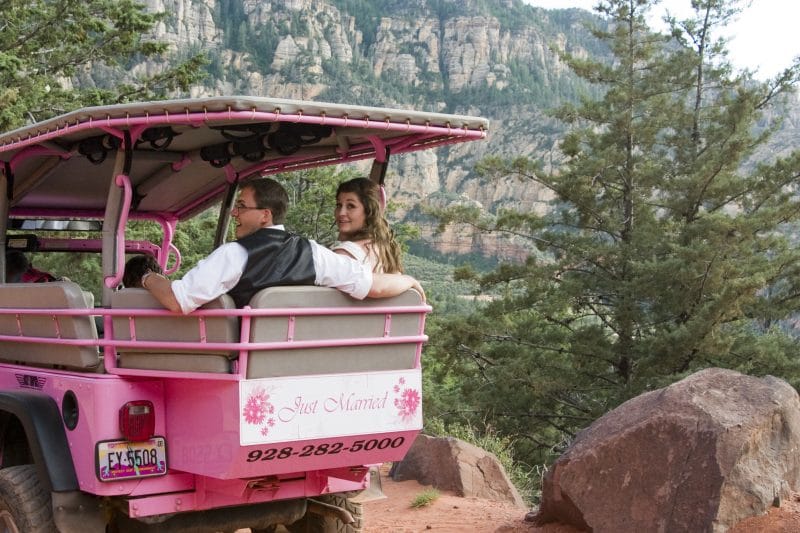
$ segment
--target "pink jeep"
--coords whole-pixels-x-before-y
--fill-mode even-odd
[[[145,289],[119,288],[126,253],[150,253],[169,274],[179,267],[180,253],[172,242],[177,223],[216,206],[219,215],[214,246],[224,242],[238,182],[249,177],[373,158],[372,179],[382,181],[389,155],[484,138],[488,122],[473,117],[249,97],[221,97],[88,108],[0,135],[1,178],[0,231],[7,249],[102,253],[102,302],[72,282],[0,283],[0,518],[9,532],[192,531],[274,531],[280,523],[291,531],[360,531],[363,526],[358,495],[370,485],[370,465],[402,459],[422,426],[420,357],[428,308],[414,290],[387,300],[356,301],[333,289],[301,286],[264,289],[239,310],[226,295],[185,316],[162,309]],[[156,221],[164,231],[160,243],[126,240],[126,224],[135,218]],[[40,231],[55,228],[67,229],[62,239]]]

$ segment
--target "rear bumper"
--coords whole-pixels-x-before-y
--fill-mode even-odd
[[[60,533],[104,533],[109,520],[113,521],[119,533],[149,532],[168,533],[214,533],[220,531],[231,531],[244,528],[265,529],[272,524],[290,524],[301,518],[306,512],[307,502],[305,498],[283,501],[277,501],[240,506],[225,507],[200,511],[174,513],[137,519],[126,515],[123,509],[109,509],[101,498],[78,492],[69,493],[53,493],[53,508],[56,527]]]

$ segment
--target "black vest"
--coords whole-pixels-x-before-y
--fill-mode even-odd
[[[254,294],[260,290],[268,287],[290,285],[314,285],[316,277],[310,241],[306,239],[277,229],[263,228],[236,241],[248,251],[248,259],[243,273],[238,283],[228,293],[239,308],[247,305]]]

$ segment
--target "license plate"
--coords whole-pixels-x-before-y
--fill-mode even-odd
[[[96,470],[98,479],[103,482],[165,475],[167,471],[166,442],[164,437],[154,437],[146,441],[132,442],[123,440],[117,441],[104,441],[96,444]]]

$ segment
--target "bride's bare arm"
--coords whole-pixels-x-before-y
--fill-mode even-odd
[[[374,298],[384,298],[398,295],[410,289],[416,290],[422,297],[425,302],[425,294],[421,285],[416,279],[411,276],[403,274],[373,274],[373,282],[368,296]]]

